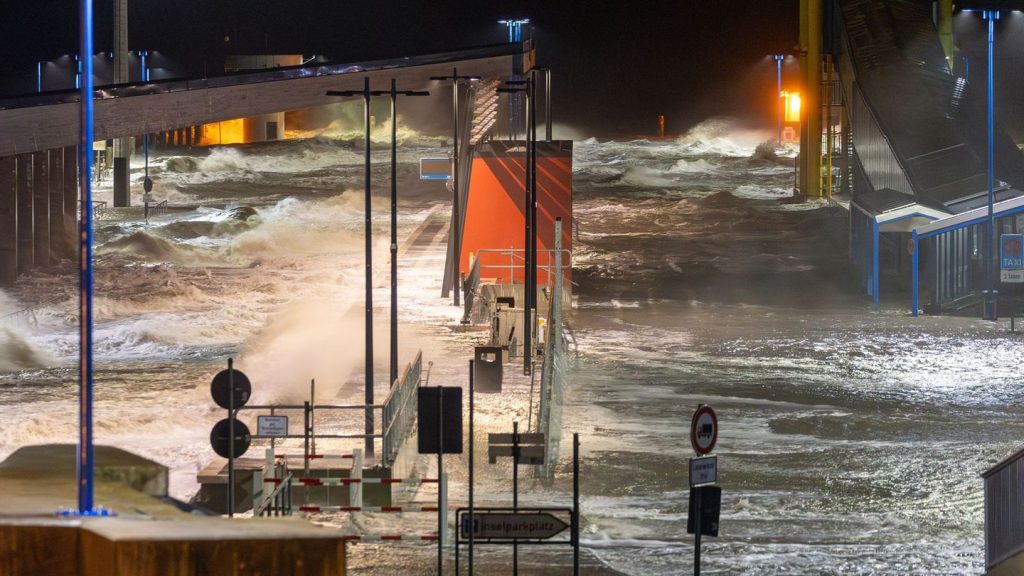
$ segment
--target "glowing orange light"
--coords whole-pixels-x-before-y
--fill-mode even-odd
[[[801,100],[799,92],[792,92],[782,91],[782,97],[784,100],[784,107],[785,113],[784,118],[785,122],[800,122],[800,114]]]
[[[202,137],[199,144],[202,146],[236,144],[247,142],[245,134],[245,119],[235,119],[203,125],[202,130]]]

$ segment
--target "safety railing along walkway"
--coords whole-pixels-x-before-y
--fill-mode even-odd
[[[250,438],[269,440],[272,450],[278,440],[303,439],[303,454],[277,456],[303,458],[307,470],[309,461],[324,457],[317,452],[316,440],[356,440],[368,438],[381,439],[382,445],[381,463],[387,466],[393,465],[396,457],[415,427],[417,390],[423,378],[422,355],[420,350],[412,363],[406,366],[401,377],[393,383],[388,395],[382,404],[367,405],[363,404],[345,405],[315,404],[315,380],[310,383],[310,399],[301,404],[247,405],[237,409],[240,413],[248,411],[265,412],[272,416],[285,415],[289,412],[302,411],[302,434],[289,433],[268,435],[254,434]],[[364,411],[372,413],[380,410],[381,432],[368,435],[364,433],[317,433],[317,413]],[[429,380],[429,369],[425,376]]]
[[[263,516],[291,515],[297,511],[305,514],[414,513],[431,513],[446,516],[448,505],[447,473],[435,478],[364,477],[365,462],[361,450],[355,449],[352,453],[333,457],[352,460],[349,477],[324,477],[304,475],[300,476],[290,473],[281,460],[290,456],[276,453],[273,448],[267,448],[265,467],[254,473],[254,515]],[[363,485],[387,485],[418,486],[435,483],[438,487],[437,505],[423,505],[411,502],[398,505],[376,506],[366,505],[364,501]],[[443,519],[439,524],[442,528],[441,534],[432,533],[428,534],[395,533],[381,534],[354,533],[346,535],[344,539],[367,542],[378,541],[436,541],[440,538],[442,545],[447,541],[447,523]],[[331,493],[327,491],[323,500],[317,502],[309,489],[320,487],[348,487],[348,505],[331,504]],[[292,503],[293,494],[296,487],[306,488],[304,495],[305,502],[297,506]],[[263,485],[273,485],[274,489],[266,494]]]

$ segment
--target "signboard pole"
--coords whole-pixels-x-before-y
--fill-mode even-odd
[[[578,433],[573,433],[573,496],[572,529],[571,535],[573,550],[573,576],[579,576],[579,535],[580,531],[579,490],[579,437]]]
[[[468,542],[468,560],[469,564],[468,571],[469,575],[472,576],[474,572],[474,532],[473,528],[474,522],[474,411],[474,360],[469,360],[469,459],[468,463],[469,473],[468,502],[470,528]]]
[[[443,409],[444,403],[443,398],[444,390],[444,386],[439,386],[438,407],[438,422],[439,430],[438,453],[438,477],[439,481],[438,488],[440,501],[441,481],[444,472],[443,464],[444,442],[444,426]],[[445,510],[439,504],[438,509],[438,531],[437,572],[438,576],[441,576],[443,572],[443,546],[442,535],[444,530]]]
[[[229,386],[228,403],[229,432],[228,485],[227,491],[228,503],[227,508],[229,518],[234,516],[234,460],[235,452],[234,448],[235,438],[235,432],[234,381],[233,358],[228,358],[228,376]]]
[[[700,488],[691,488],[695,493],[695,533],[694,564],[694,576],[700,576],[701,554],[701,535],[703,528],[701,504],[701,492]]]
[[[513,509],[514,513],[518,511],[518,475],[519,453],[519,444],[518,421],[513,421],[513,434],[512,438],[513,442]],[[518,572],[518,543],[514,538],[513,545],[513,575],[517,576]]]

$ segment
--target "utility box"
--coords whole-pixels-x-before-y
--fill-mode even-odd
[[[503,358],[504,350],[499,346],[476,346],[474,357],[474,390],[483,393],[500,393],[502,389],[503,373]]]

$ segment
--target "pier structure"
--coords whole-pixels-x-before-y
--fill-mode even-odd
[[[951,0],[921,3],[913,0],[803,0],[801,7],[802,132],[797,191],[808,197],[832,197],[849,206],[850,259],[862,291],[877,304],[885,293],[903,295],[914,313],[969,313],[995,320],[998,258],[995,248],[999,234],[1018,231],[1018,214],[1024,210],[1024,154],[991,117],[991,75],[985,83],[981,74],[970,76],[960,63],[953,29],[954,7]],[[958,18],[997,18],[1001,2],[957,2]],[[1003,293],[1001,309],[1013,305]]]
[[[98,87],[95,92],[95,141],[149,134],[175,142],[199,142],[201,125],[243,118],[266,117],[288,111],[311,108],[335,102],[326,92],[359,88],[367,77],[373,86],[386,87],[394,78],[400,85],[412,88],[430,86],[430,77],[447,73],[456,65],[462,72],[485,80],[502,78],[534,67],[534,49],[531,40],[442,53],[347,64],[320,63],[241,72],[200,79],[159,80]],[[0,100],[0,284],[13,283],[19,274],[75,257],[73,241],[78,210],[73,199],[77,166],[74,153],[78,132],[78,92],[58,91]],[[478,123],[472,125],[478,139],[487,136]],[[473,118],[473,106],[464,106],[463,113]]]

